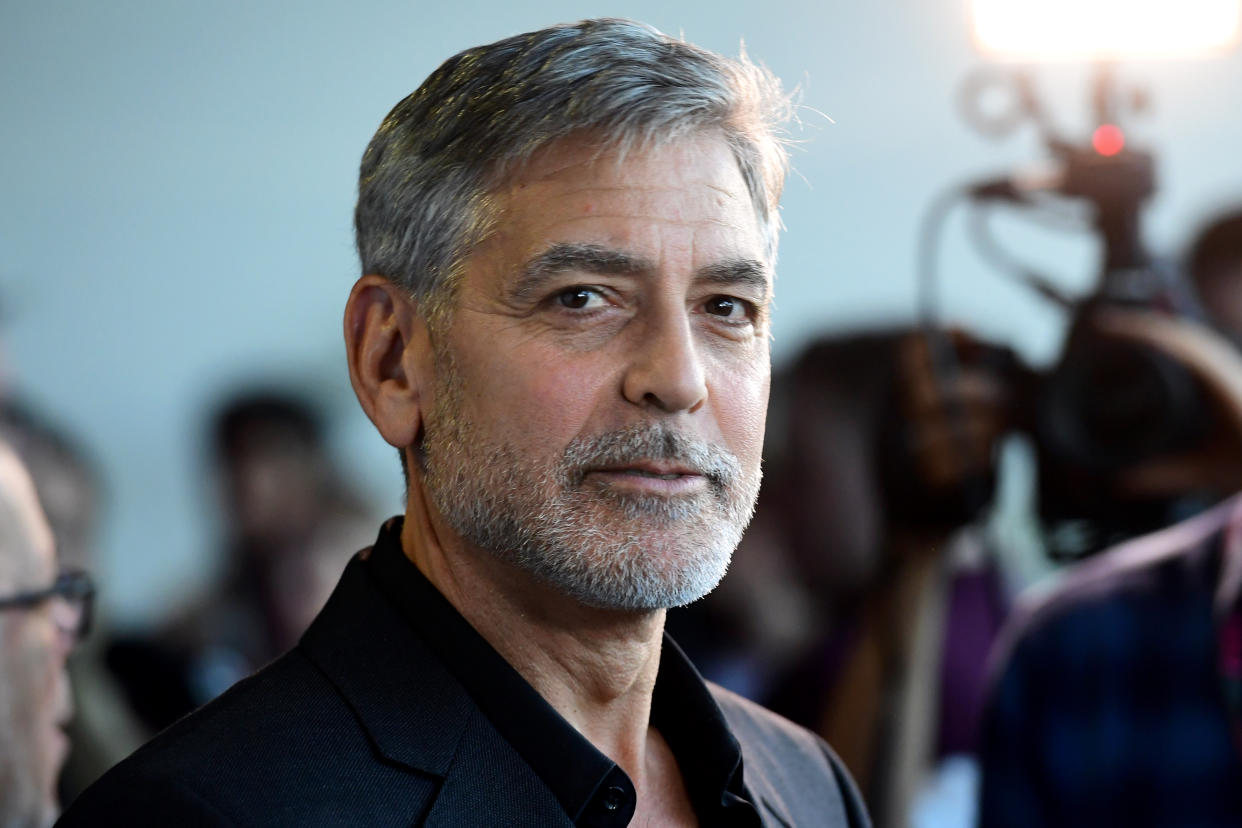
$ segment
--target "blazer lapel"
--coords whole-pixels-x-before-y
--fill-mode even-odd
[[[358,558],[349,563],[334,593],[298,645],[344,697],[381,757],[416,771],[441,777],[441,786],[424,823],[429,826],[494,825],[523,826],[571,825],[555,796],[479,710],[465,690],[376,587]]]
[[[426,828],[459,828],[464,825],[505,826],[512,828],[549,828],[555,826],[573,826],[557,799],[508,742],[504,740],[480,711],[476,711],[468,724],[449,772],[426,819]],[[469,814],[468,821],[463,822],[463,815]]]
[[[371,581],[361,561],[355,558],[347,567],[329,601],[303,637],[299,646],[342,694],[378,751],[387,759],[427,773],[445,776],[475,706],[459,683],[445,669]]]
[[[792,815],[781,797],[758,763],[748,764],[743,756],[743,784],[753,801],[760,805],[764,824],[792,828],[795,824]]]

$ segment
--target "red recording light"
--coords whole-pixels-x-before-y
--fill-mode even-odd
[[[1094,131],[1092,138],[1092,145],[1096,152],[1104,156],[1115,156],[1121,152],[1125,144],[1125,138],[1121,129],[1115,125],[1109,124],[1103,124]]]

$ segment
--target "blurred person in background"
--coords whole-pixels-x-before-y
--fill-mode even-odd
[[[229,566],[221,591],[208,612],[217,616],[205,624],[209,631],[230,633],[249,666],[247,674],[292,646],[327,598],[350,554],[372,541],[373,521],[358,495],[345,482],[327,445],[321,416],[312,403],[291,394],[265,392],[236,395],[218,410],[212,428],[213,460],[224,514]]]
[[[73,711],[65,665],[70,649],[84,630],[89,618],[90,582],[83,573],[58,572],[52,534],[41,509],[31,479],[12,449],[0,442],[0,826],[7,828],[45,828],[57,815],[57,778],[69,746],[63,730]]]
[[[1055,589],[1034,591],[1022,601],[999,647],[987,717],[982,818],[984,826],[1094,825],[1103,822],[1158,826],[1242,824],[1242,630],[1239,625],[1242,554],[1237,497],[1183,523],[1120,545],[1070,569]],[[1138,346],[1184,367],[1201,391],[1193,400],[1201,424],[1190,443],[1118,469],[1104,483],[1114,510],[1152,511],[1152,504],[1171,503],[1184,514],[1195,514],[1242,488],[1242,362],[1242,211],[1220,214],[1197,233],[1184,262],[1208,321],[1220,336],[1192,321],[1114,311],[1097,323],[1104,340]]]
[[[1101,553],[1069,570],[1055,587],[1024,598],[1002,637],[984,731],[981,826],[992,827],[1125,825],[1134,827],[1235,826],[1242,822],[1242,503],[1237,496],[1185,522]],[[1119,473],[1118,488],[1139,499],[1176,495],[1190,481],[1221,494],[1242,489],[1242,357],[1229,341],[1188,320],[1116,310],[1099,317],[1095,325],[1106,336],[1155,349],[1190,369],[1204,388],[1213,414],[1211,432],[1200,436],[1207,449],[1161,459]]]
[[[0,409],[0,439],[7,441],[28,469],[53,536],[61,570],[95,571],[95,536],[101,500],[101,484],[95,468],[81,447],[59,429],[18,401],[7,400]],[[75,714],[66,729],[72,746],[60,777],[61,802],[68,804],[89,783],[139,745],[149,733],[129,707],[121,688],[104,664],[103,647],[107,638],[106,620],[94,617],[91,636],[77,646],[68,663]]]
[[[264,391],[240,393],[222,402],[209,427],[210,462],[223,518],[225,570],[215,587],[177,615],[156,636],[134,635],[113,641],[107,658],[152,734],[207,701],[293,645],[326,600],[350,554],[372,541],[373,517],[344,482],[326,446],[322,421],[312,404],[292,394]]]
[[[95,562],[95,534],[100,508],[100,482],[95,468],[81,447],[61,428],[20,400],[9,398],[0,403],[0,435],[18,455],[33,480],[40,504],[52,530],[61,567],[91,571]]]
[[[1216,329],[1232,340],[1237,345],[1242,346],[1242,208],[1235,208],[1218,214],[1201,229],[1192,243],[1186,256],[1185,269],[1190,275],[1206,316]]]

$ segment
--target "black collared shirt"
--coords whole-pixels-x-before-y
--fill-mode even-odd
[[[380,588],[460,682],[500,734],[514,747],[557,798],[572,821],[583,828],[615,828],[628,824],[635,810],[636,792],[628,775],[569,724],[454,608],[403,553],[400,540],[401,518],[386,522],[368,560],[368,568]],[[665,636],[652,704],[651,724],[659,730],[675,757],[700,824],[729,828],[762,825],[744,787],[741,749],[703,680],[676,644]]]

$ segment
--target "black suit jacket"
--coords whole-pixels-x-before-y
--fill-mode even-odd
[[[558,800],[483,714],[454,677],[382,593],[360,560],[351,561],[330,601],[295,648],[198,711],[178,722],[109,772],[74,802],[58,825],[311,826],[318,825],[539,826],[571,825]],[[712,691],[743,749],[744,783],[766,824],[790,826],[865,826],[867,817],[850,780],[829,748],[814,735],[721,688]]]

